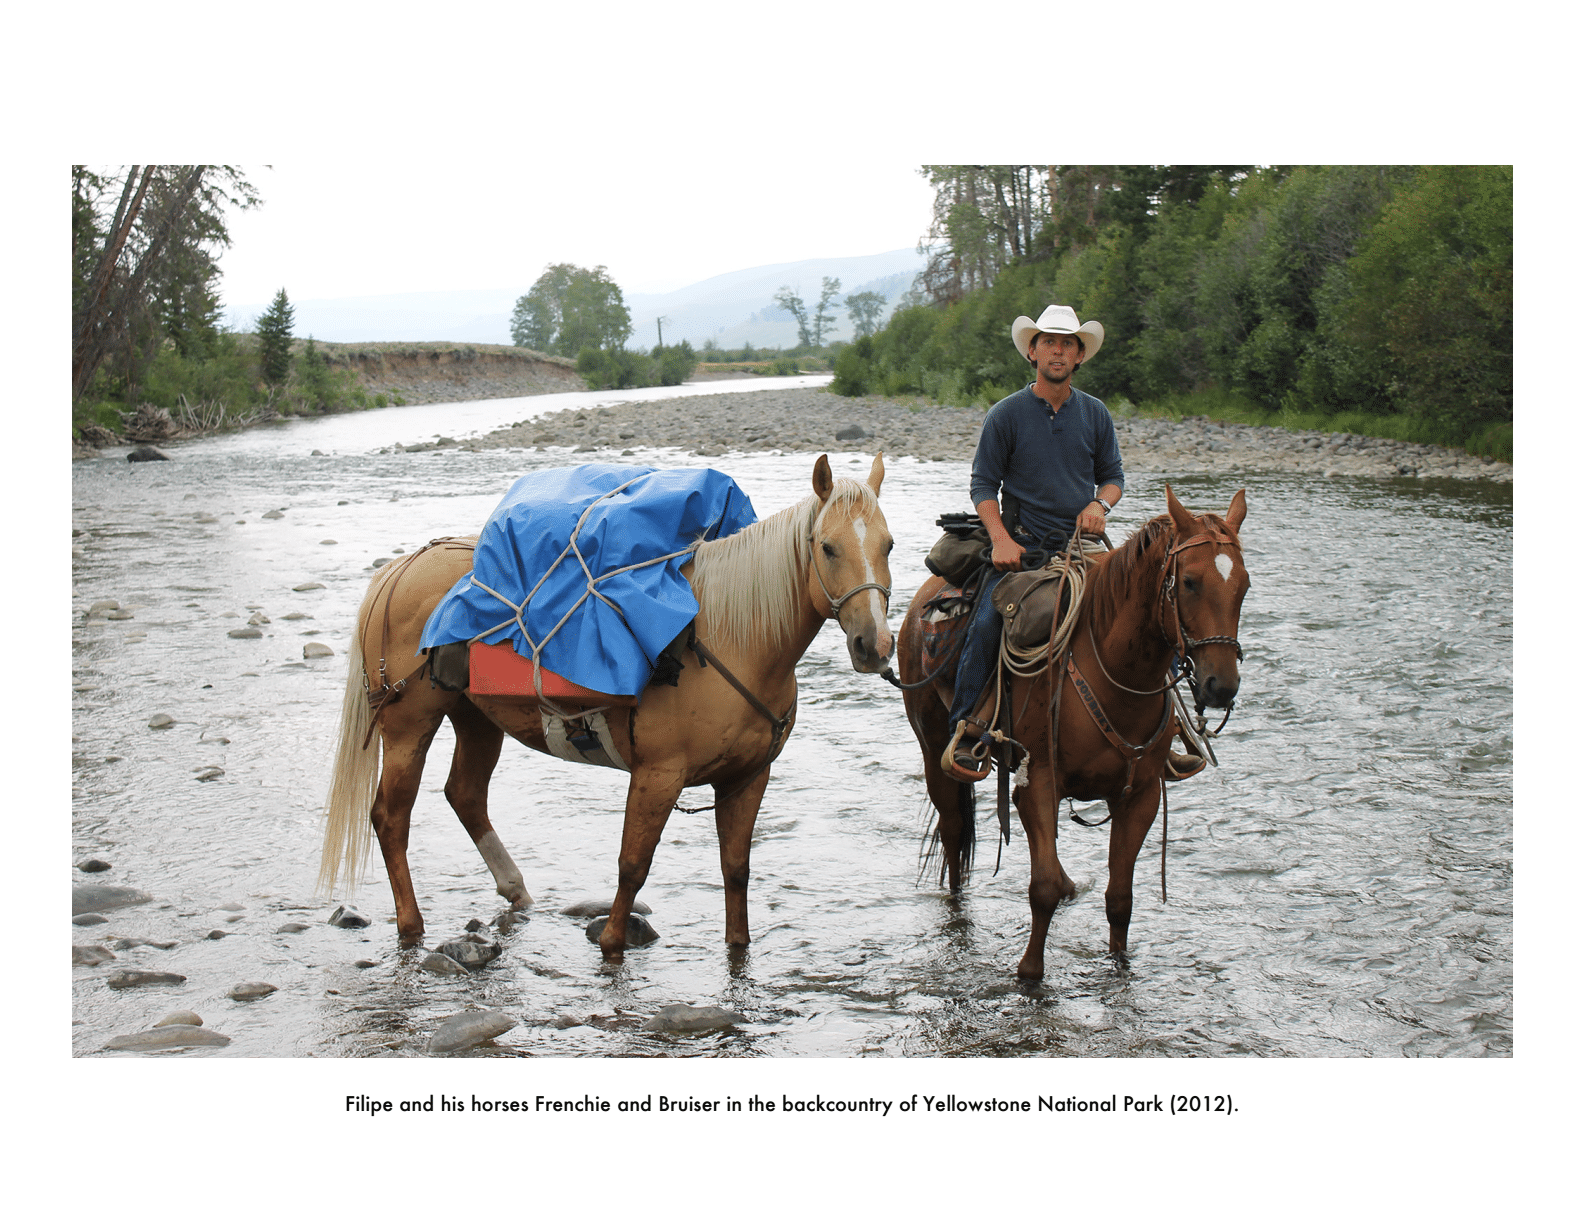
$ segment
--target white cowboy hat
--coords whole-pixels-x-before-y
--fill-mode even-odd
[[[1068,306],[1048,305],[1037,321],[1021,315],[1012,324],[1011,332],[1014,343],[1020,354],[1027,358],[1029,342],[1037,332],[1077,335],[1083,340],[1085,361],[1093,358],[1099,351],[1104,339],[1104,328],[1098,321],[1090,321],[1080,325],[1077,314]]]

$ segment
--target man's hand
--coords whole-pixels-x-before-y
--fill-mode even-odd
[[[992,565],[999,571],[1021,571],[1024,548],[1008,535],[992,539]]]
[[[1097,504],[1092,501],[1079,514],[1076,521],[1077,528],[1081,533],[1098,536],[1103,534],[1106,529],[1106,517]]]

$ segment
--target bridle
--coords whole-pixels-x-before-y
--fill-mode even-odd
[[[821,575],[818,562],[819,553],[816,547],[812,527],[807,538],[811,557],[811,567],[825,597],[830,604],[829,618],[836,619],[842,606],[855,595],[865,590],[873,589],[879,591],[886,600],[888,606],[891,588],[875,582],[861,583],[851,588],[839,598],[832,596]]]
[[[1213,525],[1209,529],[1173,545],[1162,562],[1163,575],[1159,598],[1160,610],[1160,631],[1167,644],[1175,649],[1182,663],[1183,675],[1188,677],[1196,696],[1199,688],[1194,681],[1194,665],[1189,651],[1211,644],[1223,644],[1232,646],[1240,663],[1244,660],[1244,653],[1237,637],[1228,635],[1213,635],[1196,639],[1188,632],[1176,599],[1181,556],[1185,550],[1203,544],[1224,545],[1236,551],[1241,561],[1241,547],[1235,537]],[[1166,604],[1171,604],[1172,616],[1176,630],[1175,638],[1165,632]]]

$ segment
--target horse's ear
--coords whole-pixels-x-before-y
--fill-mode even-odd
[[[1197,523],[1193,516],[1179,501],[1168,484],[1166,488],[1166,500],[1168,512],[1180,537],[1188,537],[1197,533]]]
[[[827,454],[822,454],[815,463],[812,477],[813,489],[819,500],[823,502],[827,500],[833,489],[833,477]]]
[[[1244,490],[1240,489],[1232,498],[1225,520],[1234,535],[1239,533],[1241,525],[1245,519],[1247,510]]]
[[[884,477],[883,452],[877,452],[866,483],[878,497]]]

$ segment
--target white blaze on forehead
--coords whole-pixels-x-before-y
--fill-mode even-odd
[[[1225,582],[1230,581],[1233,565],[1233,560],[1228,554],[1218,553],[1214,560],[1215,567]]]

